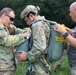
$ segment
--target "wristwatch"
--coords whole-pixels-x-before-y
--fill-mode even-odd
[[[68,32],[67,32],[65,32],[63,36],[64,36],[65,39],[69,34]]]

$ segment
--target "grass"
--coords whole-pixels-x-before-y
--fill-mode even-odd
[[[18,62],[16,69],[16,75],[24,75],[25,70],[27,65],[27,62]]]
[[[59,70],[58,71],[54,73],[52,70],[51,75],[71,75],[70,72],[68,62],[67,56],[66,56],[63,62],[62,63],[62,64]],[[19,62],[17,66],[16,72],[17,74],[15,75],[24,75],[25,68],[27,64],[27,62],[25,63],[26,62],[21,63]],[[54,64],[53,62],[52,69],[54,65]]]

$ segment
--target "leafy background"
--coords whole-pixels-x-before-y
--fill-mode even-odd
[[[63,23],[68,27],[72,28],[76,25],[75,24],[71,19],[69,13],[69,7],[71,3],[75,1],[76,0],[0,0],[0,10],[5,7],[10,7],[15,10],[16,14],[16,18],[14,23],[17,27],[24,28],[27,26],[25,22],[20,19],[20,15],[21,11],[25,8],[26,5],[31,4],[36,5],[34,6],[38,6],[42,9],[41,10],[40,14],[45,16],[46,18],[46,19],[55,21],[62,24]]]

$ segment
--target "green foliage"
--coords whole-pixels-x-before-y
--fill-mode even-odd
[[[26,26],[25,22],[20,19],[20,15],[21,11],[25,8],[26,5],[32,4],[40,7],[41,9],[41,10],[40,14],[45,16],[46,18],[47,19],[57,21],[59,23],[63,23],[67,26],[70,27],[74,27],[72,26],[74,23],[71,19],[69,15],[69,7],[72,2],[76,1],[76,0],[7,0],[9,1],[5,0],[1,0],[0,3],[0,9],[4,8],[5,7],[10,7],[15,10],[16,14],[16,17],[15,24],[17,27],[24,28]]]

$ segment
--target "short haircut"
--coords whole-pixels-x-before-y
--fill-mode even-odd
[[[9,14],[11,11],[15,13],[16,12],[12,9],[8,7],[3,8],[0,12],[0,18],[5,12],[5,14]]]

